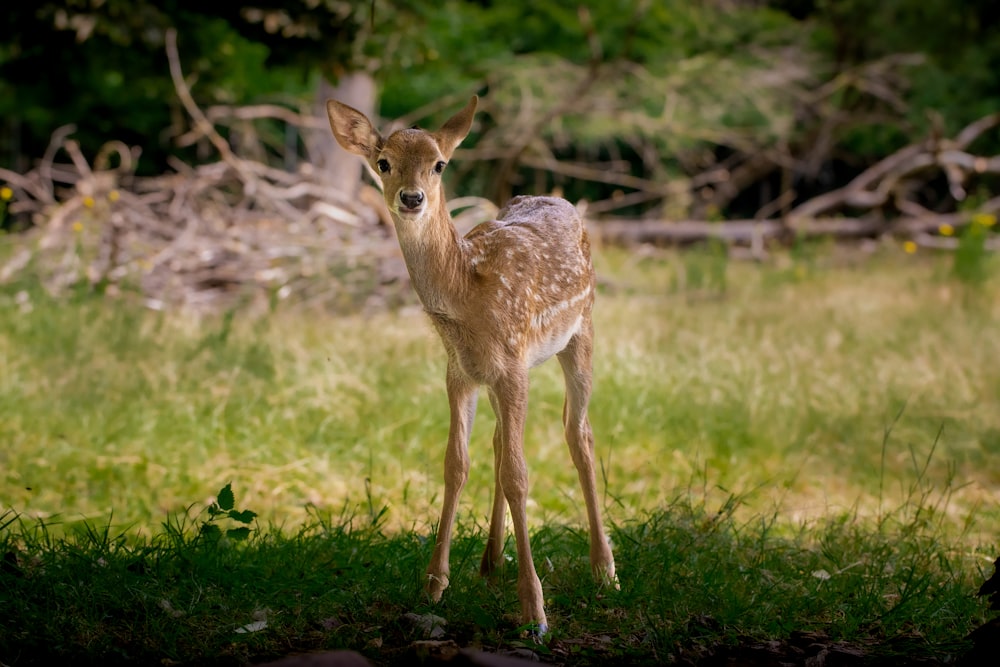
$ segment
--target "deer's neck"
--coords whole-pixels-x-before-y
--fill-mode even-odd
[[[469,278],[466,269],[464,245],[453,224],[450,215],[442,203],[437,210],[428,211],[427,216],[418,222],[394,219],[397,235],[412,284],[426,310],[446,314],[453,314],[459,304]],[[444,202],[443,195],[438,200]]]

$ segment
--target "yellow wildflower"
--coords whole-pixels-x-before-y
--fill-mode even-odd
[[[13,191],[9,186],[0,187],[0,200],[9,201],[13,196]]]
[[[78,233],[82,232],[83,228],[83,225],[81,221],[77,220],[72,223],[72,228],[74,232]]]
[[[113,203],[120,199],[120,194],[118,190],[111,190],[108,194],[108,200]]]
[[[911,240],[906,240],[903,245],[903,250],[908,254],[913,254],[917,252],[918,247],[916,243]]]
[[[953,236],[955,232],[953,225],[946,223],[942,223],[938,228],[940,235],[945,236]]]
[[[985,227],[993,227],[997,222],[997,217],[995,214],[987,213],[975,213],[971,219],[972,223]]]
[[[94,198],[90,196],[85,196],[82,201],[84,207],[89,208],[93,208],[95,204]]]

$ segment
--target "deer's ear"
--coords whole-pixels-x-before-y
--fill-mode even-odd
[[[446,159],[450,159],[453,152],[470,131],[478,100],[478,96],[473,96],[468,104],[460,111],[448,120],[434,136],[438,143],[439,147]]]
[[[349,106],[335,100],[329,100],[326,106],[332,130],[337,141],[345,150],[365,158],[371,162],[382,145],[382,138],[367,117],[359,111]]]

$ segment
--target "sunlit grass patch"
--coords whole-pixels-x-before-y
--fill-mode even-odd
[[[776,512],[790,523],[847,511],[873,516],[905,497],[921,462],[935,448],[922,480],[951,490],[946,511],[960,527],[973,512],[984,534],[996,527],[1000,472],[988,463],[1000,443],[1000,343],[994,333],[1000,310],[996,283],[968,286],[950,279],[947,260],[889,255],[841,266],[805,251],[771,265],[723,264],[724,288],[687,285],[689,255],[631,255],[609,250],[596,256],[602,283],[596,313],[595,391],[591,408],[609,521],[620,522],[661,507],[693,484],[721,499],[738,492],[746,514]],[[385,505],[388,525],[429,531],[437,517],[448,416],[443,383],[444,355],[424,316],[414,308],[374,315],[339,315],[286,308],[259,319],[238,311],[207,318],[148,312],[118,301],[85,298],[59,303],[32,292],[26,309],[23,297],[0,292],[0,439],[0,498],[24,515],[65,520],[107,517],[142,532],[229,481],[241,490],[265,521],[293,528],[307,519],[309,511]],[[531,476],[531,522],[583,525],[578,482],[561,435],[562,381],[558,366],[551,362],[534,371],[525,447]],[[483,524],[492,492],[491,411],[483,397],[471,445],[472,469],[460,512],[463,522]]]

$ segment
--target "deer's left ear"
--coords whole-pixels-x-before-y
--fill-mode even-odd
[[[345,150],[365,158],[369,161],[373,160],[382,146],[382,138],[367,117],[359,111],[349,106],[335,100],[329,100],[326,105],[332,130],[337,141]]]
[[[434,135],[442,152],[446,159],[450,159],[455,149],[469,133],[478,102],[478,97],[474,95],[466,106],[447,121]]]

